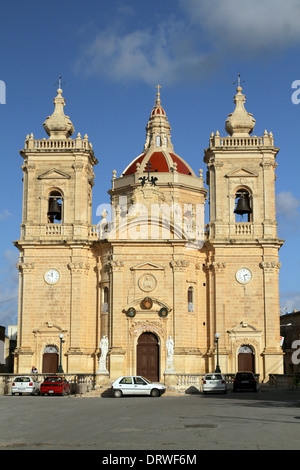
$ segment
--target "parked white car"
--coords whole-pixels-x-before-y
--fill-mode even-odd
[[[151,382],[145,378],[141,376],[122,376],[113,382],[111,390],[114,397],[119,398],[125,395],[146,395],[154,397],[158,397],[163,394],[166,390],[166,388],[163,384]]]
[[[211,373],[205,375],[202,380],[202,387],[203,393],[212,392],[221,392],[226,393],[226,383],[225,379],[223,375],[219,373]]]
[[[36,393],[39,394],[40,392],[40,384],[36,379],[36,378],[29,376],[17,376],[19,377],[15,377],[13,383],[12,382],[11,394],[14,395],[17,393],[20,395],[25,394],[32,394],[32,395]]]

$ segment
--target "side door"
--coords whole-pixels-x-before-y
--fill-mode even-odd
[[[128,376],[122,378],[119,383],[119,387],[123,394],[124,395],[129,395],[134,394],[134,390],[132,377]]]
[[[150,393],[150,387],[148,383],[141,377],[134,377],[133,380],[134,380],[134,384],[135,394],[144,395],[149,395]]]

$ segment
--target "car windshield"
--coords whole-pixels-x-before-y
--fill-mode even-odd
[[[30,377],[18,377],[13,381],[18,382],[24,382],[22,383],[26,382],[30,382],[31,381]]]
[[[222,380],[222,375],[220,374],[211,374],[209,375],[208,375],[204,378],[207,380]]]
[[[60,377],[47,377],[45,380],[45,382],[62,382],[62,378]]]

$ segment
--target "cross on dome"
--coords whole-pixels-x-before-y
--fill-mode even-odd
[[[162,88],[160,84],[159,86],[159,82],[156,87],[158,91],[157,90],[156,99],[156,104],[161,103],[160,96],[160,88]]]

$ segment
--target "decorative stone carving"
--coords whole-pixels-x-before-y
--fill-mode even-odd
[[[107,263],[106,268],[107,270],[116,271],[122,271],[122,270],[124,267],[124,261],[120,260],[112,260]]]
[[[170,262],[170,266],[175,270],[183,270],[189,266],[189,261],[183,260],[173,260]]]
[[[69,268],[71,272],[78,273],[86,272],[87,273],[90,268],[89,264],[81,262],[72,262],[68,264],[68,268]]]
[[[107,336],[105,335],[101,338],[100,345],[101,353],[99,361],[99,366],[97,372],[97,374],[102,374],[106,375],[109,373],[107,369],[106,362],[107,355],[109,346],[109,341]]]
[[[157,285],[157,281],[155,277],[151,274],[145,273],[139,278],[138,283],[139,286],[141,290],[142,290],[145,292],[149,292],[153,291],[156,287]]]
[[[264,261],[260,263],[260,267],[265,270],[270,272],[276,269],[280,270],[281,264],[280,262],[272,261]]]
[[[28,273],[33,272],[35,265],[34,263],[24,262],[22,262],[17,264],[17,267],[20,273],[22,272],[24,273]]]
[[[170,335],[166,342],[166,348],[167,354],[166,363],[166,367],[165,374],[169,374],[167,373],[173,374],[175,373],[173,361],[174,351],[174,342],[171,336]]]

